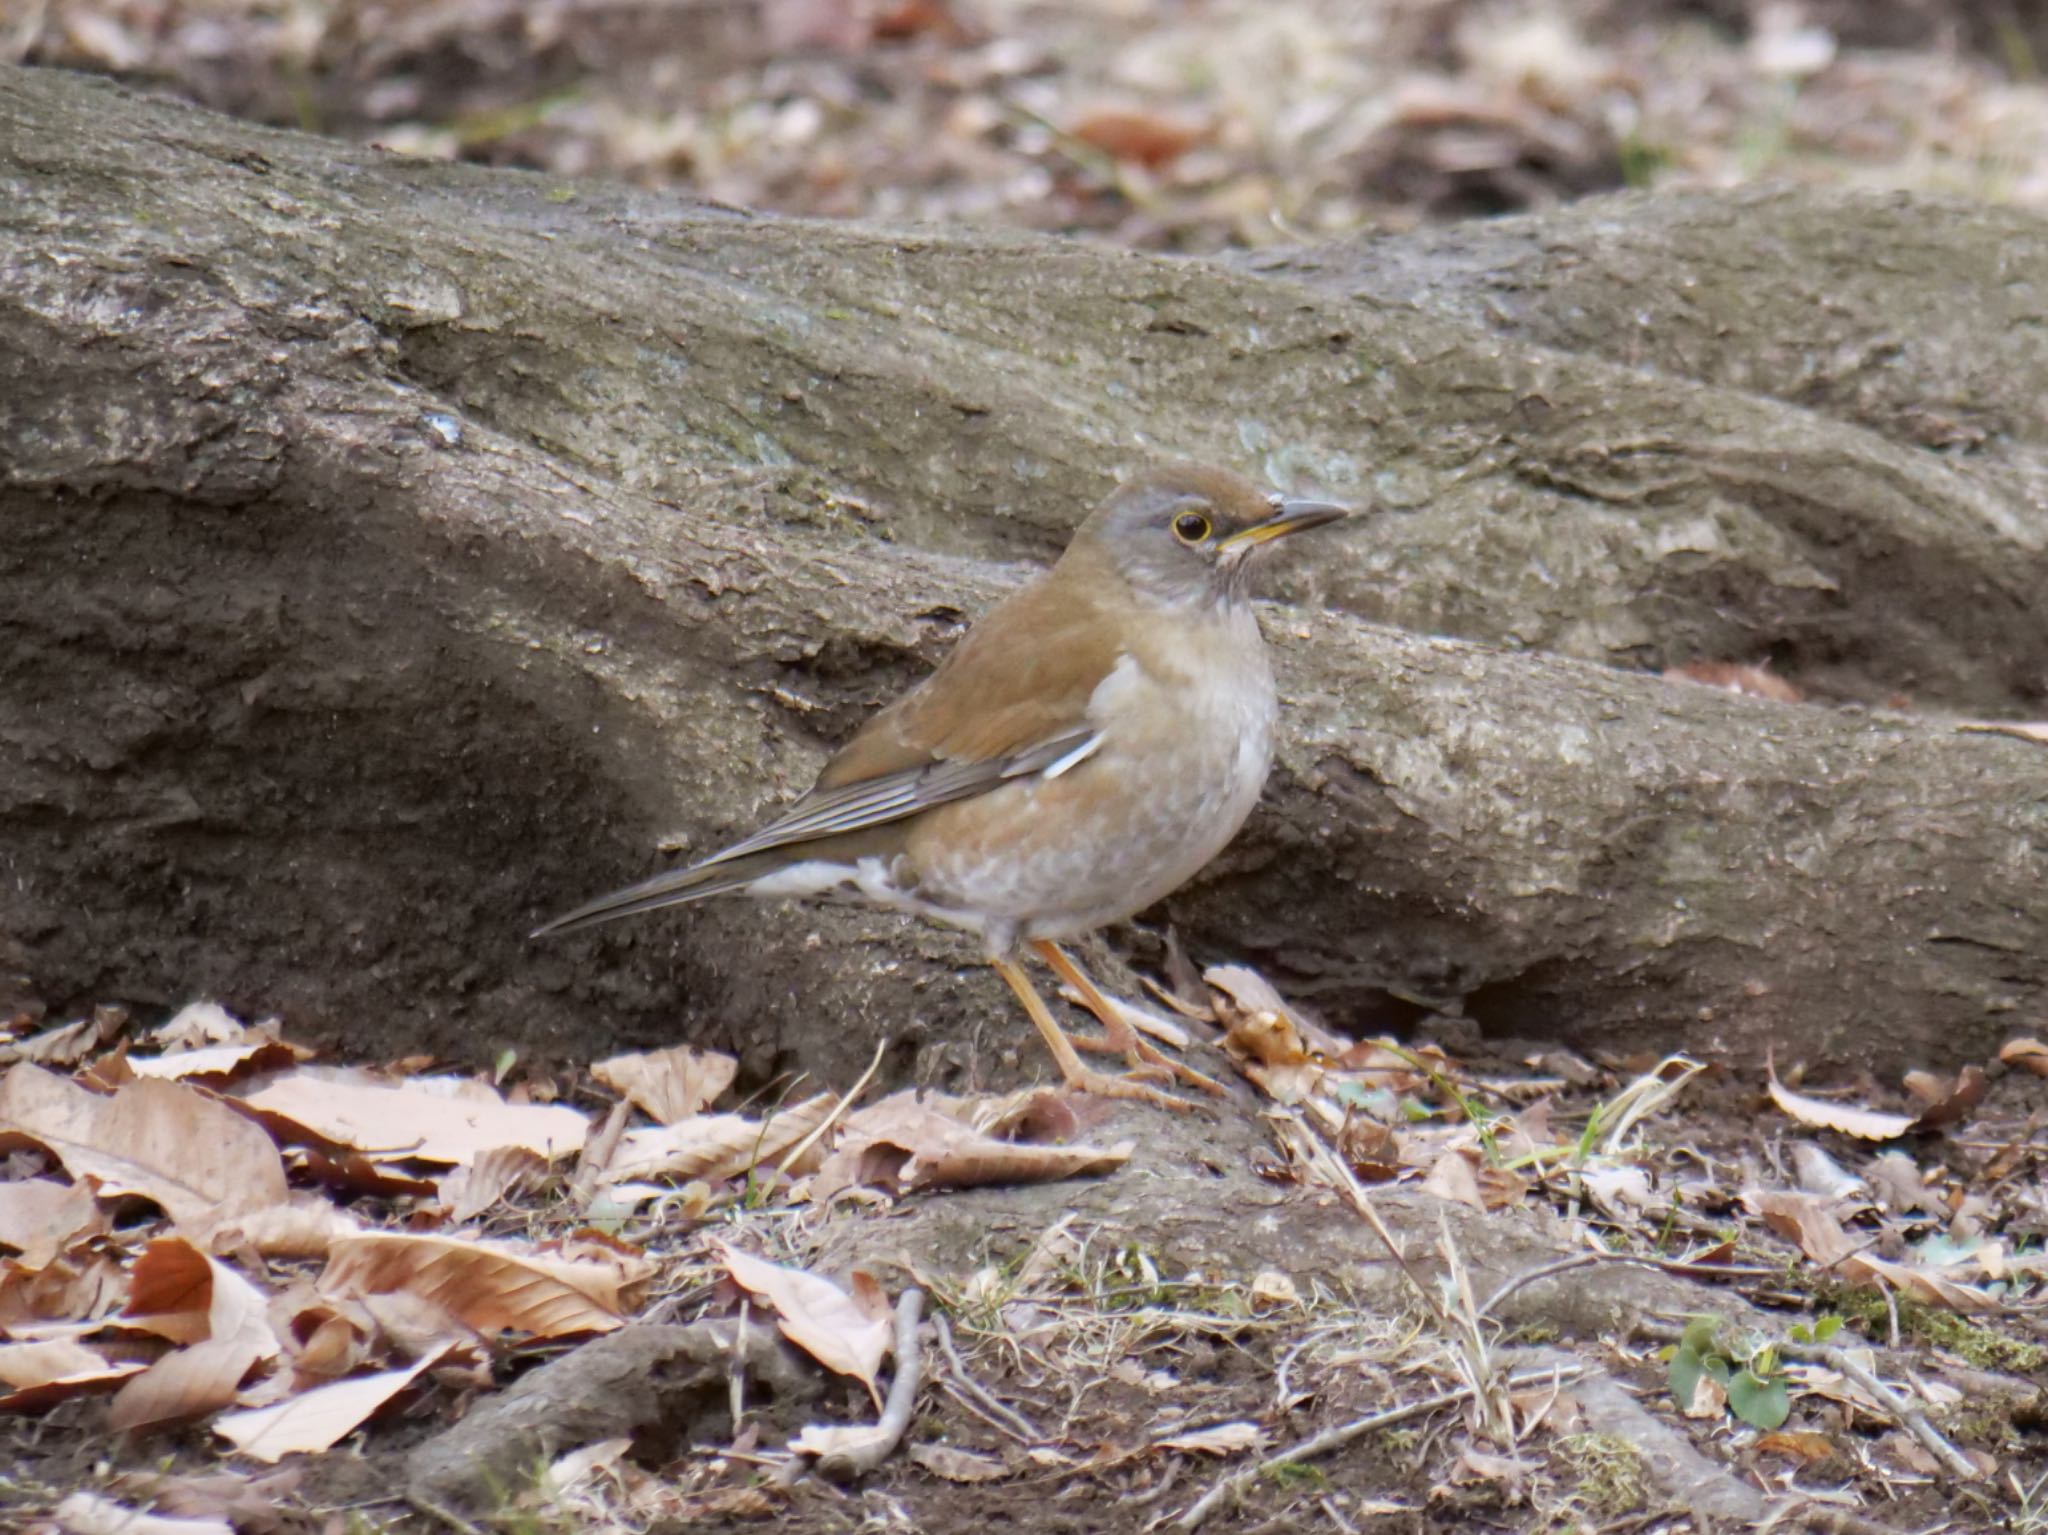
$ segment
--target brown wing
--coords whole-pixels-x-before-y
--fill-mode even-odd
[[[1076,584],[1065,579],[1040,581],[992,609],[963,639],[932,676],[873,717],[825,766],[813,794],[939,762],[992,762],[1086,728],[1089,698],[1123,655],[1120,628],[1098,603],[1077,598]]]

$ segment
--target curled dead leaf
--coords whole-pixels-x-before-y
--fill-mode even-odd
[[[739,1068],[735,1058],[721,1053],[697,1050],[688,1046],[620,1055],[594,1064],[590,1073],[600,1083],[628,1099],[661,1124],[673,1124],[700,1113],[730,1086]]]
[[[875,1378],[891,1347],[892,1329],[888,1318],[873,1316],[845,1291],[825,1277],[766,1261],[719,1239],[714,1244],[735,1284],[768,1302],[777,1312],[779,1327],[789,1340],[831,1370],[860,1380],[880,1404]]]
[[[489,1085],[455,1077],[417,1077],[389,1082],[366,1073],[304,1068],[267,1081],[259,1090],[232,1101],[287,1140],[308,1140],[370,1154],[445,1164],[466,1164],[488,1150],[517,1146],[551,1161],[580,1151],[588,1130],[587,1116],[567,1106],[508,1103]]]
[[[646,1281],[652,1265],[615,1254],[569,1258],[534,1253],[515,1243],[424,1234],[366,1233],[336,1241],[318,1286],[324,1295],[365,1297],[403,1290],[434,1302],[471,1329],[488,1336],[503,1329],[545,1337],[613,1330],[624,1323],[623,1291]]]
[[[326,1451],[402,1394],[416,1379],[440,1360],[440,1352],[427,1354],[408,1367],[342,1381],[308,1391],[274,1406],[226,1414],[214,1422],[213,1429],[252,1457],[271,1464],[290,1453]]]
[[[181,1229],[202,1234],[223,1220],[285,1201],[285,1173],[275,1146],[262,1130],[205,1093],[177,1081],[139,1080],[124,1086],[108,1098],[32,1064],[18,1064],[0,1079],[0,1149],[27,1141],[46,1148],[75,1179],[93,1178],[105,1194],[131,1193],[155,1202]]]

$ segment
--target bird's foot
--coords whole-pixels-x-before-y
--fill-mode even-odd
[[[1139,1071],[1122,1074],[1100,1072],[1083,1066],[1063,1073],[1066,1087],[1072,1091],[1110,1098],[1142,1102],[1180,1112],[1194,1112],[1203,1106],[1197,1102],[1166,1091],[1142,1079]],[[1144,1068],[1144,1075],[1151,1075],[1151,1068]]]
[[[1122,1036],[1110,1028],[1105,1019],[1104,1033],[1088,1037],[1070,1036],[1078,1049],[1098,1053],[1120,1053],[1135,1076],[1151,1076],[1181,1083],[1218,1097],[1227,1096],[1228,1090],[1221,1084],[1187,1064],[1165,1054],[1121,1020]]]

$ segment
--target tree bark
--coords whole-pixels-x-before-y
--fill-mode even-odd
[[[1979,1055],[2048,990],[2048,757],[2031,744],[1855,710],[1769,704],[1590,663],[1763,656],[1849,698],[2038,711],[2048,654],[2040,597],[2048,519],[2017,428],[1999,456],[1935,452],[1891,432],[1899,409],[1829,416],[1733,387],[1745,347],[1770,363],[1771,335],[1717,330],[1720,361],[1645,373],[1550,332],[1525,340],[1447,296],[1400,306],[1292,278],[1011,236],[799,223],[581,183],[423,163],[236,123],[61,73],[0,71],[0,958],[18,996],[170,1002],[203,991],[373,1052],[421,1046],[468,1058],[507,1044],[575,1055],[680,1035],[741,1048],[750,1071],[849,1072],[885,1033],[930,1076],[956,1076],[1024,1037],[964,940],[874,913],[722,904],[542,946],[523,937],[536,918],[657,864],[653,843],[701,853],[798,790],[864,714],[927,670],[962,623],[1049,554],[1118,472],[1183,453],[1391,508],[1288,570],[1272,621],[1293,703],[1268,805],[1211,875],[1167,907],[1199,955],[1252,957],[1354,1028],[1460,1008],[1490,1028],[1635,1048],[1791,1046],[1886,1065]],[[1783,222],[1785,291],[1818,282],[1872,204],[1809,197]],[[1516,269],[1574,271],[1617,243],[1574,211]],[[1947,209],[1957,245],[2011,239],[2016,214]],[[2011,284],[1981,340],[2031,367]],[[1738,203],[1695,237],[1737,254],[1755,239]],[[1619,201],[1620,228],[1668,227],[1666,204]],[[2024,414],[2017,384],[1982,419]]]

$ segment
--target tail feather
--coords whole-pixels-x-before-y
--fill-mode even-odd
[[[708,866],[698,865],[666,872],[609,893],[572,910],[533,930],[529,937],[538,938],[580,929],[634,914],[687,903],[744,888],[761,875],[763,869],[743,863]]]

